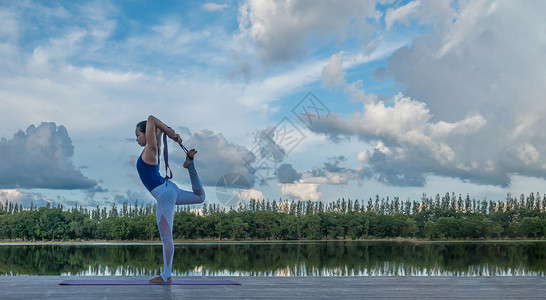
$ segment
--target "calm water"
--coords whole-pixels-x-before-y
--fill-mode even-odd
[[[190,243],[176,244],[173,266],[173,275],[178,276],[206,275],[257,276],[469,276],[544,276],[546,272],[546,242],[496,243],[441,243],[377,242],[331,242],[258,243]],[[118,275],[129,276],[142,275],[149,276],[159,274],[162,267],[162,249],[160,244],[87,244],[51,245],[14,245],[0,244],[0,275]]]

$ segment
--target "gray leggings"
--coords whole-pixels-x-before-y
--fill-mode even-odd
[[[201,204],[205,199],[205,193],[194,166],[194,161],[187,160],[190,165],[188,168],[193,192],[186,191],[179,188],[174,182],[166,180],[165,183],[155,188],[151,192],[152,196],[156,199],[156,218],[160,235],[163,245],[163,250],[164,270],[161,275],[165,283],[170,276],[171,278],[172,261],[174,253],[174,245],[172,236],[172,232],[174,215],[174,209],[175,205]]]

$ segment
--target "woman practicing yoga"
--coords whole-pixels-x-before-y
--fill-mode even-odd
[[[172,235],[174,212],[175,205],[192,204],[202,203],[205,199],[205,193],[194,166],[194,155],[198,152],[194,149],[187,151],[186,161],[184,163],[184,167],[188,169],[190,177],[193,192],[182,190],[173,182],[161,176],[159,172],[159,150],[161,147],[161,134],[164,133],[170,138],[181,145],[182,140],[178,134],[171,128],[166,125],[154,116],[149,116],[147,121],[143,121],[137,124],[135,132],[137,143],[144,148],[136,164],[138,173],[142,182],[156,200],[156,218],[163,247],[164,272],[149,281],[153,283],[157,283],[172,282],[171,273],[172,262],[174,251],[174,245]]]

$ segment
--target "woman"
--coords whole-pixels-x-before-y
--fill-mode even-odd
[[[171,273],[172,262],[174,251],[174,246],[172,236],[172,231],[175,205],[202,203],[205,199],[205,193],[194,166],[193,158],[197,152],[194,148],[187,152],[186,160],[184,166],[189,172],[193,192],[185,191],[178,188],[174,182],[167,180],[160,175],[159,170],[159,150],[161,146],[161,134],[164,133],[170,138],[180,144],[183,142],[180,136],[171,128],[166,125],[154,116],[149,116],[147,120],[138,123],[135,131],[137,143],[145,148],[144,149],[137,161],[137,169],[141,180],[145,186],[156,200],[156,217],[160,235],[163,243],[163,250],[164,270],[161,275],[150,280],[153,283],[157,283],[172,282]]]

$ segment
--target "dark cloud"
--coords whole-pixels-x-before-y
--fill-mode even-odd
[[[147,191],[138,191],[136,192],[132,190],[127,190],[125,195],[117,194],[114,197],[114,199],[112,204],[121,205],[122,205],[126,200],[129,205],[133,205],[135,203],[135,199],[138,203],[140,205],[149,203],[150,199],[152,199]]]
[[[279,183],[292,183],[296,182],[300,179],[301,179],[302,175],[297,172],[292,166],[291,164],[282,164],[277,170],[276,172]]]
[[[198,151],[195,163],[198,174],[203,185],[212,186],[216,186],[219,180],[228,176],[233,176],[227,174],[236,174],[245,178],[245,184],[248,188],[254,186],[254,170],[250,165],[255,159],[250,151],[245,147],[231,143],[220,133],[215,133],[209,130],[202,130],[191,133],[191,137],[184,139],[183,144],[189,149],[194,148]],[[178,148],[175,153],[171,148],[172,157],[177,165],[174,180],[181,180],[182,176],[178,175],[188,173],[181,166],[186,157]],[[174,163],[170,163],[174,173]],[[172,147],[172,143],[168,145]]]
[[[370,165],[373,166],[373,171],[378,178],[378,181],[391,186],[416,186],[423,187],[426,183],[426,177],[421,170],[421,166],[417,163],[410,161],[406,161],[402,162],[398,161],[390,161],[388,156],[379,150],[375,149],[373,154],[370,158]]]
[[[305,183],[332,184],[333,185],[344,185],[349,183],[349,181],[355,180],[360,186],[363,182],[363,180],[370,178],[373,174],[371,168],[364,166],[359,167],[354,169],[341,166],[341,164],[347,160],[344,155],[329,158],[327,162],[324,163],[324,167],[310,170],[303,174],[302,179],[300,182]]]
[[[325,167],[323,168],[330,172],[335,173],[343,172],[342,171],[346,169],[342,167],[341,168],[340,163],[345,161],[346,160],[345,156],[342,155],[337,157],[332,157],[329,162],[324,163]]]
[[[377,67],[379,68],[375,68],[372,74],[372,79],[373,77],[376,81],[381,82],[385,81],[388,77],[389,75],[387,69],[383,67]]]
[[[232,79],[241,76],[247,82],[249,82],[251,76],[253,71],[251,61],[247,58],[243,57],[242,53],[234,51],[232,51],[232,60],[235,64],[235,65],[234,69],[228,72],[228,77]]]
[[[58,126],[54,123],[43,123],[36,127],[32,125],[27,128],[26,132],[20,131],[11,139],[0,139],[0,187],[5,189],[22,188],[67,189],[93,189],[97,187],[97,182],[84,176],[80,171],[75,168],[71,160],[74,153],[74,147],[65,126]]]
[[[276,126],[269,126],[264,129],[256,131],[254,135],[254,143],[246,157],[244,158],[248,167],[254,169],[254,175],[260,180],[260,184],[265,185],[268,181],[276,178],[274,173],[277,169],[277,165],[283,161],[287,154],[286,145],[281,144],[288,140],[292,141],[290,138],[286,139],[283,135],[285,131],[283,126],[286,124],[279,124]]]
[[[275,138],[279,135],[277,132],[277,127],[269,126],[262,130],[258,131],[255,135],[255,144],[253,148],[253,153],[256,157],[257,160],[266,159],[276,163],[282,162],[286,156],[286,151],[282,145],[277,143],[278,138]]]
[[[96,193],[105,193],[109,191],[109,190],[97,185],[97,186],[94,187],[86,190],[85,191],[87,199],[92,199],[95,197]]]

